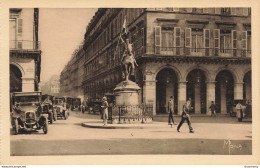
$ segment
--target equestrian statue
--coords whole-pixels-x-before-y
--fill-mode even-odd
[[[126,30],[126,25],[124,21],[122,32],[121,30],[120,37],[120,39],[119,39],[122,43],[124,47],[124,50],[123,55],[121,61],[121,66],[122,78],[127,81],[129,80],[129,76],[133,73],[134,73],[135,66],[139,66],[138,65],[135,59],[133,49],[133,44],[130,43],[128,37],[129,33]]]

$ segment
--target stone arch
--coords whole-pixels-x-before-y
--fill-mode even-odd
[[[26,76],[25,75],[25,72],[21,65],[17,63],[13,62],[11,62],[9,63],[15,66],[21,71],[22,77]]]
[[[207,68],[200,66],[194,65],[196,66],[193,66],[187,69],[183,77],[183,79],[185,79],[186,80],[189,73],[196,69],[198,69],[202,71],[203,71],[204,74],[206,78],[206,82],[207,81],[215,80],[212,78],[212,76],[208,70]]]
[[[233,69],[228,67],[224,67],[226,66],[222,67],[221,67],[216,71],[215,72],[213,78],[214,76],[214,80],[216,80],[217,75],[222,71],[225,70],[229,71],[232,75],[234,80],[234,83],[240,82],[238,81],[241,80],[238,76],[237,72]],[[243,81],[243,78],[242,79]]]
[[[166,66],[162,66],[158,68],[155,72],[153,76],[153,80],[156,80],[156,78],[159,72],[164,69],[167,68],[171,69],[176,73],[177,79],[179,82],[181,78],[182,80],[182,76],[181,73],[178,68],[177,68],[173,66],[165,65]]]
[[[250,68],[245,69],[243,72],[242,78],[246,77],[244,76],[249,72],[253,72],[251,70],[251,66]]]

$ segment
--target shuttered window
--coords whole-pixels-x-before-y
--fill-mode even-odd
[[[155,54],[160,54],[161,42],[161,27],[160,26],[156,26],[155,29]]]
[[[205,52],[205,56],[209,56],[210,41],[210,30],[208,29],[204,29],[204,34],[203,32],[204,36],[204,44]]]
[[[215,14],[221,14],[221,8],[215,8]]]
[[[220,41],[220,30],[218,29],[214,29],[214,50],[215,56],[218,56],[219,55]]]
[[[17,26],[18,28],[17,33],[18,31],[18,36],[22,36],[23,28],[23,20],[22,19],[18,19],[17,22]]]
[[[176,51],[176,55],[180,55],[180,48],[179,48],[181,45],[181,28],[179,27],[175,27],[174,30],[174,46]]]
[[[186,8],[187,13],[188,12],[192,12],[192,8]]]
[[[231,15],[236,15],[236,8],[231,8]]]
[[[236,51],[237,47],[237,31],[236,30],[232,30],[231,35],[232,35],[231,40],[232,38],[232,50],[233,48],[232,53],[233,51],[233,56],[237,56],[237,49]]]
[[[186,55],[190,55],[190,54],[191,50],[190,52],[191,44],[191,28],[186,28],[185,31],[185,53]]]
[[[245,57],[246,57],[247,49],[247,31],[243,31],[242,34],[242,48],[243,52],[242,50],[242,56]]]
[[[243,8],[243,14],[244,16],[248,16],[248,8]]]
[[[141,43],[142,49],[142,53],[145,53],[145,34],[144,27],[142,27],[141,30]]]

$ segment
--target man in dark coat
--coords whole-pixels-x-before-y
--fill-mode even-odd
[[[191,106],[189,101],[191,100],[188,100],[183,106],[182,118],[180,123],[179,124],[177,128],[177,131],[180,132],[180,130],[179,130],[182,125],[185,121],[186,120],[189,127],[190,133],[194,133],[193,128],[191,126],[190,117],[189,113],[190,115]]]
[[[211,111],[211,117],[216,117],[216,107],[214,103],[214,101],[212,101],[210,107],[209,108]]]

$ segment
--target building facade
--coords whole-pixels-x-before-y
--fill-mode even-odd
[[[41,56],[40,43],[38,40],[38,35],[39,13],[39,9],[35,8],[28,8],[24,9],[18,8],[10,9],[9,14],[9,40],[10,62],[10,92],[19,92],[38,91],[39,87],[38,85],[40,80],[41,64]]]
[[[130,78],[140,86],[139,103],[148,103],[153,105],[153,114],[167,113],[167,103],[171,95],[174,96],[176,114],[181,114],[183,105],[188,98],[192,98],[193,113],[200,114],[210,115],[209,106],[213,100],[217,107],[217,113],[226,114],[232,109],[233,104],[233,100],[247,99],[249,103],[252,99],[251,88],[251,12],[250,8],[122,8],[111,8],[107,9],[103,8],[98,10],[87,27],[85,35],[85,42],[83,48],[85,61],[84,68],[84,78],[83,85],[85,98],[100,98],[107,94],[111,94],[118,83],[122,81],[120,63],[123,51],[123,46],[118,41],[124,20],[126,19],[126,23],[129,34],[130,41],[134,46],[134,52],[138,65],[135,71],[135,75]]]
[[[66,96],[78,98],[77,97],[83,98],[84,96],[83,86],[84,68],[85,59],[84,55],[84,51],[82,45],[80,45],[78,49],[75,50],[70,61],[67,64],[63,70],[60,75],[60,91],[61,95]]]

